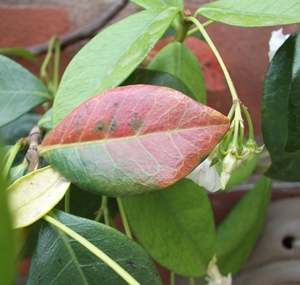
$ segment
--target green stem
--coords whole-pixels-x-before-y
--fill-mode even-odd
[[[108,197],[106,196],[102,196],[101,207],[101,208],[103,212],[104,217],[104,221],[106,225],[110,225],[109,220],[108,209],[107,205],[108,201]]]
[[[102,217],[103,212],[101,206],[98,212],[96,218],[95,216],[95,221],[100,222]]]
[[[102,196],[101,199],[101,205],[98,212],[97,217],[96,215],[95,221],[99,222],[101,221],[103,214],[104,216],[104,218],[105,224],[109,225],[109,223],[107,223],[107,218],[105,216],[105,211],[107,207],[107,198],[108,200],[107,196]]]
[[[193,277],[189,277],[189,285],[195,285],[195,282]]]
[[[16,155],[22,146],[22,143],[18,141],[13,147],[10,152],[9,156],[4,168],[3,172],[3,176],[6,177],[7,177],[10,170],[13,162],[16,156]]]
[[[121,217],[125,231],[126,235],[130,238],[132,239],[132,237],[129,225],[125,211],[123,205],[121,198],[116,198],[120,212]]]
[[[189,17],[185,19],[185,21],[190,22],[191,22],[196,25],[199,30],[210,47],[215,55],[221,67],[227,82],[229,89],[230,90],[233,102],[235,101],[239,101],[239,99],[236,91],[228,71],[217,49],[204,28],[196,18],[192,17]]]
[[[186,37],[188,32],[191,25],[191,23],[183,23],[180,28],[178,33],[176,35],[174,39],[174,41],[179,42],[183,42]]]
[[[175,285],[175,274],[172,270],[170,273],[170,285]]]
[[[253,139],[254,141],[254,130],[252,120],[250,115],[246,107],[242,105],[241,104],[241,108],[246,118],[249,130],[249,139]]]
[[[54,63],[53,80],[53,95],[55,98],[55,94],[56,95],[59,83],[59,73],[60,55],[60,42],[58,37],[56,37],[55,46]]]
[[[236,102],[235,108],[234,125],[233,145],[236,146],[238,146],[239,130],[240,126],[240,122],[242,119],[241,115],[241,111],[239,102]]]
[[[198,27],[196,27],[194,28],[189,30],[187,34],[187,38],[188,37],[199,31]],[[214,21],[210,20],[206,21],[206,22],[202,24],[202,28],[203,26],[204,28],[214,23]]]
[[[64,199],[65,212],[68,213],[70,213],[70,187],[66,192]]]
[[[98,248],[83,237],[68,227],[61,223],[57,220],[46,214],[43,218],[44,220],[61,230],[67,234],[87,249],[104,262],[129,284],[136,285],[141,284],[138,282],[127,272],[118,264]]]
[[[53,36],[51,39],[49,44],[47,53],[43,63],[42,64],[40,72],[41,79],[44,81],[52,93],[54,97],[58,87],[59,66],[60,49],[60,45],[59,40],[57,36]],[[50,86],[50,80],[46,70],[49,65],[50,65],[52,56],[52,51],[54,50],[55,51],[54,62],[54,70],[52,76],[52,83]]]

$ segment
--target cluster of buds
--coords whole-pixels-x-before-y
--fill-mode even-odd
[[[225,189],[226,185],[230,178],[232,173],[236,170],[243,167],[248,163],[254,158],[255,154],[262,152],[263,146],[258,148],[256,141],[250,137],[245,144],[236,144],[233,142],[230,143],[225,151],[221,148],[222,144],[219,144],[220,149],[219,150],[221,155],[223,167],[222,166],[221,181],[222,189]]]
[[[199,185],[204,187],[209,191],[214,192],[219,190],[220,188],[224,190],[233,172],[238,169],[244,166],[252,160],[256,154],[262,151],[263,147],[258,147],[254,137],[252,122],[249,113],[239,100],[236,100],[233,105],[231,110],[228,116],[232,121],[229,131],[214,149],[206,160],[202,163],[192,172],[185,177],[192,180]],[[241,113],[241,110],[245,114],[249,128],[249,137],[244,145],[243,143],[244,133],[244,125]],[[222,163],[222,170],[220,178],[214,164],[219,162]],[[234,118],[232,118],[234,114]]]

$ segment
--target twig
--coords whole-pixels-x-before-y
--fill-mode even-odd
[[[92,22],[83,27],[76,30],[64,36],[58,37],[61,44],[61,50],[67,46],[79,41],[83,39],[90,38],[95,35],[97,31],[106,25],[109,20],[110,20],[123,9],[128,2],[128,0],[121,0],[111,6],[107,11],[98,18]],[[33,54],[36,55],[47,53],[49,42],[44,43],[31,46],[25,48]]]
[[[29,162],[29,172],[31,172],[37,169],[41,168],[43,158],[41,157],[40,156],[37,150],[38,145],[40,145],[42,141],[44,135],[38,126],[34,126],[30,132],[29,137],[30,142],[29,144],[29,148],[26,154],[26,157]]]

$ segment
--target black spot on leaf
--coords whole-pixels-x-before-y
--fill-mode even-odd
[[[115,132],[116,128],[117,128],[117,124],[115,120],[114,119],[110,126],[108,132],[111,133]]]
[[[129,125],[133,131],[135,131],[139,130],[142,126],[144,122],[144,120],[140,120],[136,118],[134,118],[130,121]]]
[[[137,267],[134,263],[133,261],[127,261],[126,264],[128,266],[135,268]]]
[[[94,131],[97,132],[104,132],[105,130],[105,123],[101,120],[97,122],[94,127]]]

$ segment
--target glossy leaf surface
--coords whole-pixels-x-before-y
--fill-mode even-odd
[[[180,92],[169,88],[147,85],[135,85],[116,88],[99,94],[82,104],[67,116],[46,138],[41,145],[39,151],[61,174],[76,185],[83,189],[108,196],[129,196],[156,190],[170,186],[193,170],[212,150],[228,129],[229,125],[228,118],[214,110],[195,101]]]
[[[174,42],[169,44],[159,51],[149,64],[147,68],[159,71],[167,72],[177,77],[182,80],[185,84],[193,93],[199,102],[206,104],[206,95],[204,79],[202,69],[196,57],[191,50],[181,43],[177,42]]]
[[[254,27],[271,26],[291,24],[300,22],[300,2],[291,0],[280,0],[276,1],[268,0],[261,1],[251,0],[252,1],[244,0],[223,0],[221,1],[214,1],[203,6],[199,9],[199,13],[209,19],[231,25],[246,27]]]
[[[0,55],[0,127],[12,121],[31,110],[35,107],[53,98],[45,86],[34,75],[17,63],[7,57]]]
[[[283,148],[288,152],[292,152],[296,151],[300,149],[300,32],[298,31],[296,38],[294,50],[294,55],[292,69],[292,79],[290,85],[288,104],[288,135],[285,147]]]
[[[151,9],[134,14],[110,26],[101,32],[82,48],[69,64],[62,78],[54,103],[52,121],[54,127],[70,112],[76,107],[92,96],[100,92],[117,86],[128,77],[131,73],[139,64],[155,44],[161,37],[169,26],[178,12],[177,8],[161,8],[157,9]]]
[[[258,239],[264,224],[265,219],[267,212],[272,190],[272,184],[270,179],[263,176],[256,184],[254,188],[247,193],[234,207],[228,215],[217,228],[216,250],[216,254],[218,261],[217,263],[221,273],[225,275],[232,273],[233,275],[240,269],[251,253]]]
[[[142,69],[137,69],[121,84],[124,85],[147,84],[159,86],[163,86],[171,88],[181,92],[186,95],[196,100],[195,96],[194,95],[186,85],[178,78],[170,73],[140,68]]]
[[[19,228],[27,226],[35,222],[47,213],[62,199],[70,184],[67,180],[51,167],[46,167],[30,173],[22,177],[11,185],[7,190],[8,199],[10,207],[10,212],[13,218],[13,228]]]
[[[38,242],[33,255],[27,284],[62,284],[66,285],[81,284],[97,284],[116,285],[127,284],[123,279],[97,257],[78,243],[61,231],[44,221],[40,225]],[[160,278],[154,265],[149,256],[143,248],[120,232],[103,224],[93,221],[78,217],[59,211],[54,211],[56,219],[76,232],[88,240],[114,260],[138,281],[142,284],[157,285],[161,284]]]
[[[154,8],[169,7],[176,7],[183,11],[184,5],[184,0],[131,0],[129,1],[139,6],[146,9]]]
[[[267,175],[273,178],[285,181],[300,181],[300,150],[289,153],[283,150],[288,136],[288,106],[289,94],[293,83],[292,76],[292,69],[294,57],[294,50],[296,38],[296,34],[292,34],[276,53],[270,65],[265,78],[263,92],[263,96],[261,108],[262,112],[262,129],[264,141],[271,157],[272,163],[266,174]]]
[[[213,215],[207,195],[204,189],[188,179],[182,179],[173,185],[161,191],[144,195],[122,199],[129,221],[131,227],[135,235],[143,246],[158,263],[176,273],[186,276],[200,276],[205,274],[209,263],[215,251],[215,233]]]

